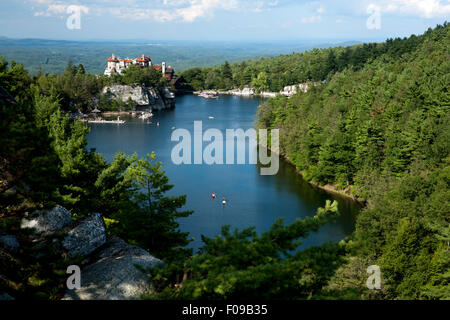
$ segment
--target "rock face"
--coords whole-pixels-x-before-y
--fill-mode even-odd
[[[65,300],[132,300],[153,292],[153,287],[146,273],[142,271],[163,263],[162,261],[152,256],[142,248],[128,244],[120,238],[107,239],[104,221],[101,214],[95,213],[78,222],[72,222],[70,212],[62,207],[58,206],[50,210],[41,210],[26,216],[22,221],[22,228],[35,228],[34,241],[37,247],[52,243],[61,256],[75,257],[79,256],[84,257],[84,266],[81,271],[81,289],[66,290]],[[0,233],[0,271],[5,271],[8,265],[3,263],[11,254],[6,251],[19,250],[19,244],[14,236]],[[50,239],[46,237],[60,231],[68,232],[62,241],[57,236]],[[0,292],[0,300],[9,298],[9,296]]]
[[[70,257],[80,256],[84,257],[90,254],[102,245],[106,243],[106,228],[101,214],[95,213],[85,219],[76,227],[69,231],[63,242],[63,246]]]
[[[51,234],[62,230],[66,227],[70,225],[71,221],[71,216],[70,212],[66,209],[60,206],[56,206],[56,207],[50,210],[39,210],[31,214],[24,217],[21,222],[21,228],[33,228],[36,233],[44,235]]]
[[[303,83],[284,87],[280,92],[264,92],[256,93],[255,89],[246,86],[242,89],[235,89],[226,91],[221,94],[227,94],[239,96],[251,96],[256,95],[264,97],[271,98],[276,97],[277,93],[289,97],[291,97],[298,92],[307,92],[312,86],[316,86],[320,84],[315,82],[307,82]]]
[[[230,90],[229,93],[230,94],[238,96],[252,96],[255,94],[255,90],[254,89],[247,86],[246,86],[242,89],[238,89]]]
[[[305,82],[307,83],[303,83],[295,85],[288,86],[284,87],[280,94],[290,97],[297,93],[297,92],[301,92],[306,93],[312,86],[316,86],[320,84],[319,83]]]
[[[2,247],[6,250],[12,253],[16,253],[19,249],[20,245],[15,236],[6,234],[0,234],[0,247]]]
[[[276,97],[277,93],[273,92],[266,92],[264,91],[260,93],[260,96],[268,98],[271,98]]]
[[[140,106],[148,106],[155,110],[169,109],[174,107],[174,94],[170,92],[169,88],[164,88],[164,98],[155,88],[138,86],[118,85],[111,85],[103,88],[102,93],[109,95],[110,98],[115,99],[120,99],[124,102],[126,102],[130,99],[135,102]]]
[[[150,294],[153,290],[148,278],[136,265],[144,269],[148,269],[164,262],[151,256],[148,252],[141,248],[127,244],[126,242],[118,238],[112,238],[91,258],[95,262],[84,268],[81,272],[81,288],[67,291],[64,300],[130,300],[137,299],[144,294]]]

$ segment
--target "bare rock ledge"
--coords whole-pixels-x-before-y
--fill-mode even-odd
[[[69,231],[63,242],[63,247],[67,252],[69,257],[81,256],[84,257],[90,254],[100,247],[105,244],[107,239],[106,234],[106,227],[102,215],[98,213],[94,213],[85,219],[76,227]]]
[[[144,294],[150,294],[154,291],[151,283],[145,273],[140,270],[136,265],[146,270],[164,262],[152,256],[142,248],[128,244],[120,238],[113,238],[108,241],[98,252],[93,255],[92,259],[94,263],[83,268],[81,272],[81,289],[67,290],[66,294],[63,300],[135,300]]]

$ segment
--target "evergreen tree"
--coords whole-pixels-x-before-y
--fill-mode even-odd
[[[251,83],[251,87],[256,89],[258,93],[259,92],[268,91],[269,89],[268,75],[264,72],[260,72],[257,77],[253,79]]]
[[[253,228],[231,232],[229,226],[223,226],[221,235],[214,238],[201,237],[204,243],[199,254],[188,260],[184,267],[179,269],[168,267],[151,271],[154,279],[167,279],[162,282],[180,281],[172,285],[165,283],[161,286],[166,288],[155,298],[170,299],[238,299],[242,300],[267,298],[276,299],[294,299],[305,298],[319,291],[343,261],[342,256],[345,250],[338,245],[330,245],[299,252],[294,252],[301,243],[298,239],[306,237],[310,232],[316,231],[324,224],[338,214],[337,202],[327,201],[325,208],[320,208],[315,218],[298,219],[293,224],[285,226],[282,219],[277,220],[270,230],[258,236]]]
[[[83,65],[81,64],[79,64],[77,70],[77,74],[79,75],[83,75],[85,74],[85,70]]]
[[[233,85],[233,75],[232,70],[227,60],[222,67],[222,75],[224,83],[226,87],[227,88],[231,88]]]
[[[159,257],[163,257],[168,260],[189,256],[192,250],[182,249],[189,243],[188,234],[179,231],[178,219],[191,215],[192,211],[179,211],[185,204],[187,196],[169,197],[165,194],[173,188],[163,170],[160,162],[155,163],[155,153],[143,159],[138,159],[136,154],[129,159],[120,156],[115,159],[112,168],[117,167],[118,162],[123,164],[118,169],[123,171],[120,184],[113,183],[114,189],[112,195],[116,196],[125,191],[125,198],[131,200],[123,206],[122,205],[117,213],[111,215],[112,219],[120,222],[112,228],[114,233],[148,250],[153,254]],[[108,174],[113,180],[117,178],[117,170],[108,170]],[[101,182],[108,178],[103,174]]]

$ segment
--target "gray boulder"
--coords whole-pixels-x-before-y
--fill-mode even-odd
[[[25,229],[28,228],[33,228],[36,233],[46,235],[54,233],[61,231],[65,228],[70,225],[71,221],[71,216],[70,212],[66,209],[58,205],[50,210],[38,210],[31,214],[24,217],[21,222],[21,228]]]
[[[154,291],[147,275],[135,266],[139,266],[145,270],[163,263],[162,261],[152,256],[142,248],[128,244],[120,238],[114,238],[109,240],[101,250],[92,257],[95,262],[81,270],[81,288],[67,291],[64,300],[132,300],[137,299],[144,294],[150,294]]]
[[[106,228],[101,214],[95,213],[85,219],[77,226],[68,232],[68,234],[63,241],[63,248],[68,252],[69,257],[80,256],[84,257],[90,254],[98,248],[105,244],[107,239],[106,234]]]
[[[0,247],[2,247],[6,250],[12,253],[16,253],[19,249],[20,245],[15,236],[6,234],[0,234]]]

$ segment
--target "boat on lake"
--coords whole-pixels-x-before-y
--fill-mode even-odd
[[[144,112],[146,113],[142,113],[139,117],[141,119],[145,120],[150,118],[154,115],[150,112]]]

